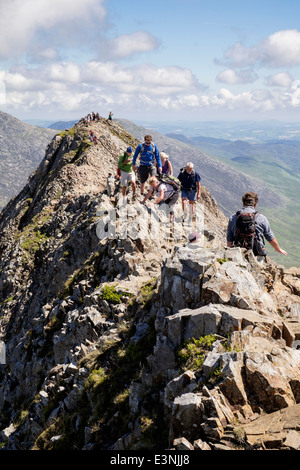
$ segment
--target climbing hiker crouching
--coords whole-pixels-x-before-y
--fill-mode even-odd
[[[174,189],[174,187],[167,183],[160,182],[156,176],[149,177],[150,188],[142,202],[143,205],[150,197],[154,191],[158,193],[158,197],[153,201],[153,205],[154,204],[162,205],[161,204],[165,203],[169,206],[170,214],[170,220],[174,222],[174,206],[178,200],[179,196],[179,190]]]
[[[240,246],[252,250],[259,260],[265,259],[266,253],[264,246],[264,239],[266,239],[274,249],[276,251],[287,256],[287,252],[281,248],[271,229],[269,221],[264,215],[257,212],[256,207],[258,203],[258,195],[253,192],[247,192],[242,197],[243,209],[232,215],[229,219],[227,229],[227,247]]]

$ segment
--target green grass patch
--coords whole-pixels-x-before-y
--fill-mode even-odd
[[[179,365],[183,370],[200,371],[202,368],[203,363],[207,354],[211,349],[212,344],[217,340],[214,335],[210,334],[205,336],[198,339],[193,338],[189,341],[185,342],[182,348],[178,352]]]

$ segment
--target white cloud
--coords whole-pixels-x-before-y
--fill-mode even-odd
[[[216,64],[230,65],[233,67],[237,67],[241,68],[251,66],[255,64],[258,61],[260,54],[258,46],[252,47],[245,47],[242,43],[238,42],[236,44],[229,48],[225,51],[224,58],[220,60],[215,60]]]
[[[102,62],[90,61],[82,67],[82,74],[81,78],[84,82],[106,87],[128,93],[144,93],[155,96],[167,94],[184,93],[188,90],[200,88],[201,86],[190,70],[179,67],[171,66],[170,67],[158,68],[150,64],[131,67],[126,67],[122,65],[111,62]]]
[[[261,57],[262,61],[272,67],[290,66],[299,65],[300,63],[300,32],[294,29],[292,30],[287,30],[279,31],[269,36],[266,40],[262,42],[262,50]]]
[[[229,65],[232,67],[246,67],[258,64],[268,66],[274,68],[285,66],[295,66],[300,64],[300,33],[297,29],[279,31],[269,36],[258,44],[250,47],[246,47],[240,42],[238,42],[226,50],[223,59],[219,60],[215,60],[216,63]]]
[[[244,70],[236,71],[232,69],[227,69],[221,72],[220,72],[216,78],[217,81],[224,83],[233,85],[236,84],[245,84],[254,82],[257,78],[257,75],[255,74],[250,70]]]
[[[148,52],[156,49],[159,44],[158,40],[148,33],[143,31],[139,31],[129,34],[125,34],[111,40],[108,45],[109,51],[111,58],[122,58],[131,56],[137,53]]]
[[[277,87],[269,90],[257,89],[238,93],[234,93],[225,87],[216,92],[210,91],[204,88],[190,70],[179,67],[156,67],[152,65],[136,65],[131,67],[111,62],[91,61],[81,65],[65,61],[32,67],[23,65],[14,67],[9,71],[0,71],[0,82],[4,83],[6,88],[6,111],[10,113],[35,111],[35,113],[75,113],[79,116],[96,108],[100,113],[112,107],[127,116],[129,111],[135,117],[137,113],[150,112],[156,115],[164,111],[168,113],[173,111],[182,113],[192,111],[200,112],[212,110],[222,113],[234,112],[261,113],[297,109],[300,103],[300,84],[296,81],[285,87]],[[274,81],[289,84],[288,76],[273,76]],[[231,81],[229,72],[226,80]]]
[[[19,55],[26,51],[38,32],[42,31],[48,31],[55,27],[63,26],[76,35],[77,31],[73,24],[72,29],[68,27],[74,21],[90,21],[94,18],[101,20],[105,17],[105,11],[102,4],[104,0],[64,0],[1,0],[0,7],[0,58],[6,58]]]
[[[269,86],[290,87],[292,84],[293,80],[289,73],[282,72],[268,77],[267,76],[266,83]]]
[[[54,63],[33,68],[26,66],[15,66],[10,72],[0,71],[0,80],[6,83],[8,103],[14,107],[21,106],[28,109],[36,104],[37,107],[49,107],[51,103],[61,109],[67,110],[71,102],[73,110],[76,102],[79,107],[86,106],[88,102],[103,105],[113,102],[115,106],[129,103],[132,108],[138,107],[145,102],[145,96],[149,102],[149,106],[171,108],[178,107],[180,104],[187,107],[196,107],[199,103],[199,92],[202,88],[198,81],[190,70],[174,66],[170,67],[160,68],[153,65],[143,65],[128,67],[112,62],[103,62],[91,61],[80,66],[72,62],[64,62]]]

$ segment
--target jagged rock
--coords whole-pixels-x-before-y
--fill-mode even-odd
[[[275,412],[263,415],[252,422],[248,424],[243,425],[243,430],[245,431],[247,440],[252,446],[257,447],[263,446],[267,448],[280,448],[285,442],[291,431],[297,431],[299,427],[300,413],[300,404],[292,405]]]
[[[185,438],[184,437],[175,439],[174,438],[173,445],[176,450],[185,451],[189,451],[194,450],[194,446]]]
[[[187,246],[178,249],[171,258],[167,258],[165,265],[162,272],[162,277],[160,293],[163,300],[164,305],[168,307],[172,306],[173,310],[180,310],[190,305],[199,305],[201,298],[201,285],[203,273],[207,270],[215,256],[211,251],[203,250],[202,246],[199,250]]]
[[[288,448],[294,450],[300,450],[300,434],[299,432],[295,430],[292,430],[288,432],[287,436],[284,441],[282,447],[284,448]]]
[[[181,436],[192,441],[197,439],[203,419],[203,405],[201,396],[195,393],[185,393],[180,396],[175,398],[173,403],[172,410],[170,433],[172,442],[176,435],[177,436]]]
[[[197,440],[193,442],[194,450],[211,450],[211,449],[210,445],[206,442],[202,441],[201,439],[197,439]]]
[[[214,417],[210,417],[212,418],[208,418],[202,423],[201,424],[201,429],[205,436],[209,439],[219,440],[223,437],[224,431],[224,429],[219,419]]]
[[[167,384],[164,391],[164,405],[167,409],[166,413],[170,413],[175,397],[188,393],[192,393],[196,389],[197,385],[196,377],[194,373],[190,371],[185,371],[181,376],[176,377]]]
[[[232,306],[220,304],[211,304],[195,309],[187,309],[181,310],[177,313],[166,318],[166,324],[167,334],[174,347],[189,339],[203,336],[211,334],[217,334],[226,337],[234,331],[240,331],[244,329],[253,329],[258,326],[267,334],[271,335],[274,323],[274,319],[265,315],[261,315],[253,310],[240,309]]]
[[[215,263],[205,274],[203,282],[202,295],[202,300],[206,302],[226,304],[231,304],[240,308],[246,308],[263,312],[269,315],[276,315],[276,307],[271,296],[260,288],[253,276],[245,266],[242,266],[232,261],[228,261],[221,264]]]
[[[166,373],[166,372],[175,368],[175,353],[173,349],[169,343],[168,337],[161,337],[157,342],[154,348],[152,355],[147,358],[148,363],[151,369],[152,375],[154,379],[157,379]]]

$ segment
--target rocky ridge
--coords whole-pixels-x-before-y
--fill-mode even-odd
[[[137,141],[120,125],[102,119],[88,128],[81,123],[55,136],[47,148],[45,157],[20,194],[10,201],[0,216],[0,339],[5,344],[6,360],[0,367],[0,429],[2,448],[7,450],[106,449],[118,450],[169,449],[200,450],[299,449],[300,377],[300,322],[300,272],[298,268],[286,269],[270,260],[264,265],[258,264],[251,253],[225,248],[226,219],[207,189],[203,187],[204,231],[200,244],[188,244],[186,236],[192,225],[187,225],[177,240],[168,234],[149,236],[149,225],[154,226],[147,209],[128,195],[127,205],[123,204],[118,191],[111,198],[106,191],[107,172],[115,173],[117,157],[128,145],[137,146]],[[126,208],[127,234],[123,238],[121,210]],[[98,142],[95,146],[87,139],[90,128],[97,134]],[[166,227],[165,215],[154,210],[156,218]],[[118,229],[117,236],[108,236],[114,228]],[[179,204],[176,216],[181,217]]]

